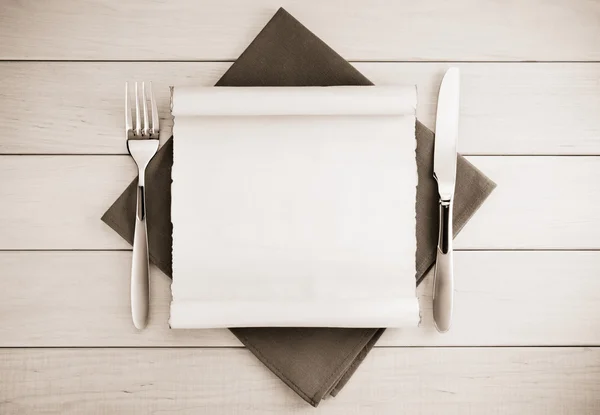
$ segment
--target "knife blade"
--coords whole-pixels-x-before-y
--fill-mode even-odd
[[[457,146],[459,115],[460,72],[458,68],[449,68],[445,74],[440,87],[437,110],[434,152],[434,177],[437,182],[439,197],[439,232],[433,290],[433,312],[435,324],[438,331],[442,333],[449,331],[452,320],[454,284],[453,271],[453,257],[452,240],[453,234],[452,219],[456,173],[457,154],[456,150]]]

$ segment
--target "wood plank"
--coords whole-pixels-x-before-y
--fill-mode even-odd
[[[123,134],[123,82],[138,79],[153,80],[161,112],[163,139],[171,135],[172,120],[169,113],[168,85],[213,85],[231,64],[227,63],[88,63],[2,62],[0,66],[0,123],[4,130],[0,153],[78,153],[127,154]],[[466,63],[458,65],[462,72],[461,128],[459,151],[465,154],[600,154],[600,120],[597,116],[600,111],[600,64],[496,64]],[[433,129],[439,83],[448,63],[358,63],[357,68],[377,84],[417,84],[419,97],[417,113],[420,120]]]
[[[600,199],[600,188],[594,184],[600,169],[600,157],[493,157],[473,156],[467,158],[499,185],[487,201],[458,236],[455,246],[460,249],[599,249],[600,245],[597,235],[600,230],[600,221],[595,213]]]
[[[198,2],[191,0],[130,1],[126,2],[89,0],[19,1],[4,1],[0,17],[0,59],[123,60],[213,60],[236,59],[281,5],[346,58],[352,60],[491,60],[495,61],[514,60],[599,60],[600,54],[596,40],[600,38],[599,14],[600,6],[596,1],[544,0],[531,0],[525,3],[461,0],[449,4],[443,0],[390,2],[383,0],[370,1],[274,0],[247,1],[239,0],[213,0]]]
[[[0,249],[121,249],[130,247],[114,231],[100,221],[100,217],[137,174],[137,170],[132,159],[125,156],[60,156],[0,156],[0,201],[0,227],[3,231],[0,236]]]
[[[600,265],[600,252],[483,252],[461,251],[455,253],[456,292],[454,324],[449,334],[441,335],[435,331],[432,318],[431,275],[417,288],[423,317],[420,328],[387,331],[377,346],[523,346],[600,345],[600,317],[597,312],[600,301],[600,279],[596,276]],[[131,256],[130,252],[0,252],[0,270],[0,347],[149,347],[164,346],[240,347],[241,343],[227,330],[170,330],[167,325],[171,298],[170,280],[154,268],[151,278],[151,315],[148,328],[142,332],[135,330],[131,322],[129,303],[129,276]]]
[[[170,414],[325,414],[423,414],[460,415],[467,413],[481,414],[491,412],[506,415],[534,415],[591,414],[600,412],[600,350],[595,348],[502,348],[469,349],[376,349],[365,361],[339,395],[324,402],[316,409],[305,403],[245,350],[195,349],[4,349],[0,351],[0,409],[3,414],[96,414],[103,413],[132,415],[153,413]]]
[[[499,186],[457,238],[455,248],[461,249],[599,249],[600,218],[597,213],[597,207],[600,203],[600,188],[595,184],[600,168],[600,157],[498,157],[472,156],[467,158],[496,182]],[[134,163],[129,156],[0,156],[0,222],[0,249],[19,250],[42,249],[128,249],[129,245],[99,219],[136,174]]]

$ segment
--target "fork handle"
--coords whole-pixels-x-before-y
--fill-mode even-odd
[[[149,261],[147,231],[145,201],[145,187],[142,185],[138,185],[137,198],[136,220],[133,245],[133,253],[131,273],[131,307],[133,323],[137,329],[142,329],[146,327],[149,313]]]

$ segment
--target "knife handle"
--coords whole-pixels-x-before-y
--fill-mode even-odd
[[[138,186],[137,199],[137,207],[133,246],[133,250],[131,274],[131,308],[133,323],[137,329],[142,329],[146,327],[149,311],[149,261],[147,231],[145,205],[145,187],[143,185]]]
[[[453,204],[452,200],[446,201],[441,200],[439,206],[439,232],[433,289],[433,314],[436,327],[439,332],[443,333],[448,331],[452,322],[453,302],[454,287],[453,274],[453,250],[452,243],[453,231],[452,222]]]

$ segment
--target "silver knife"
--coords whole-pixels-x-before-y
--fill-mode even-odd
[[[436,122],[434,157],[434,177],[438,183],[439,201],[439,231],[433,290],[433,314],[436,327],[439,332],[446,332],[450,327],[452,320],[454,287],[453,274],[453,252],[452,243],[453,233],[452,220],[456,173],[457,154],[456,150],[458,134],[460,77],[458,68],[449,68],[442,81],[439,93]]]

